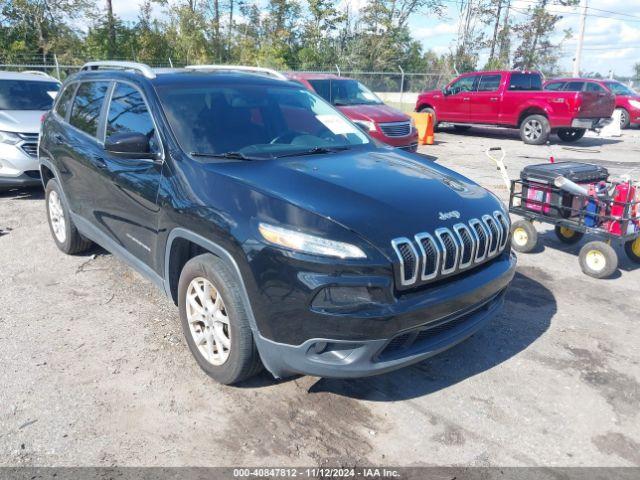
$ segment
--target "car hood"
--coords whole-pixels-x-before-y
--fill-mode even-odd
[[[486,214],[502,208],[497,198],[483,188],[462,176],[421,157],[409,153],[380,149],[252,162],[236,162],[211,166],[220,172],[239,180],[266,195],[278,198],[314,214],[323,216],[360,235],[385,251],[389,251],[389,240],[401,236],[412,236],[419,232],[431,232],[440,227],[450,227],[456,223]]]
[[[13,132],[26,133],[39,133],[41,122],[41,117],[47,111],[33,110],[0,110],[0,130]]]
[[[342,112],[351,119],[356,120],[361,120],[372,121],[376,123],[395,122],[409,121],[409,117],[402,112],[384,104],[378,105],[364,105],[344,106],[336,107]]]

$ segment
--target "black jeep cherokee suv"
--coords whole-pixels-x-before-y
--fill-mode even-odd
[[[155,72],[143,65],[92,65],[68,79],[43,124],[39,150],[48,219],[54,240],[63,253],[78,253],[95,241],[130,264],[164,291],[178,306],[187,343],[201,368],[221,383],[236,383],[265,367],[277,378],[299,373],[333,377],[355,377],[381,373],[417,362],[444,350],[472,335],[499,309],[517,263],[509,246],[509,219],[497,197],[466,178],[414,154],[379,146],[325,101],[296,83],[249,72],[188,70]]]

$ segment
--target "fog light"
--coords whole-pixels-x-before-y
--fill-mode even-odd
[[[352,309],[376,303],[375,299],[380,297],[376,294],[379,288],[359,287],[345,287],[331,286],[323,289],[317,293],[312,302],[312,308],[319,310],[333,310]]]

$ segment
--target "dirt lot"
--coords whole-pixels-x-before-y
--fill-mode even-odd
[[[66,257],[55,248],[45,221],[42,193],[34,190],[0,194],[0,261],[0,465],[226,465],[479,465],[617,466],[640,465],[640,359],[638,327],[640,272],[624,257],[616,278],[597,281],[583,275],[578,268],[577,247],[562,247],[552,234],[542,235],[544,246],[536,254],[520,255],[518,271],[502,314],[480,333],[446,353],[415,366],[375,378],[342,381],[305,377],[275,383],[266,373],[243,387],[223,387],[210,380],[195,364],[182,337],[176,308],[143,278],[100,248],[84,256]],[[551,153],[559,159],[581,159],[601,163],[617,174],[634,169],[640,175],[640,131],[627,132],[618,140],[587,138],[570,149],[557,145],[535,147],[523,145],[512,131],[474,130],[464,135],[440,132],[435,146],[422,150],[504,195],[496,170],[481,153],[487,146],[505,146],[512,177],[526,164],[544,161]]]

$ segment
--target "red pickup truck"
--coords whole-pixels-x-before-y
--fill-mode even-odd
[[[543,91],[541,73],[522,71],[488,71],[463,74],[454,80],[441,90],[425,92],[419,95],[416,105],[416,111],[433,113],[435,117],[435,123],[451,123],[458,130],[465,130],[474,125],[488,125],[519,129],[522,140],[528,144],[540,145],[546,143],[551,133],[556,133],[562,141],[573,142],[583,137],[587,129],[598,129],[610,122],[615,105],[615,96],[608,92],[587,92]]]

